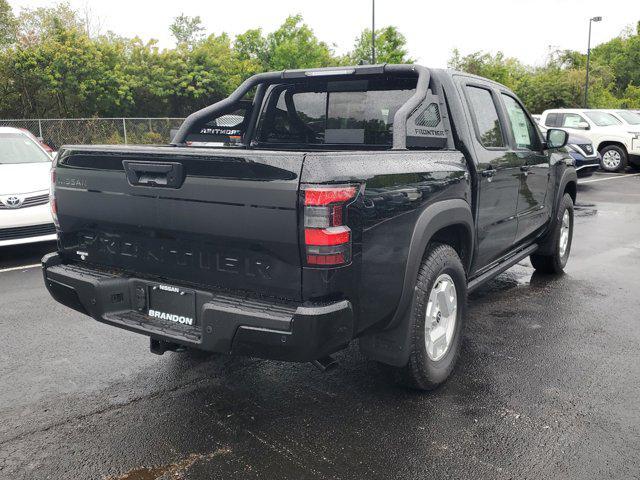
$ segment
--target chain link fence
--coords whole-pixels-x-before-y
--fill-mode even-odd
[[[76,118],[68,119],[0,119],[0,126],[8,126],[28,130],[36,136],[42,138],[43,142],[56,150],[62,145],[72,144],[165,144],[171,141],[173,135],[185,118]]]

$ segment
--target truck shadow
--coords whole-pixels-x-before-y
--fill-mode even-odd
[[[486,445],[498,444],[500,448],[490,447],[505,458],[523,454],[517,443],[504,441],[505,426],[522,418],[522,425],[531,443],[557,434],[540,429],[535,403],[523,405],[524,399],[541,398],[539,388],[527,382],[532,363],[542,362],[549,349],[558,348],[552,342],[563,325],[555,321],[564,315],[562,303],[548,296],[560,296],[568,278],[531,274],[531,267],[521,266],[514,272],[503,274],[470,298],[464,346],[457,369],[447,383],[431,393],[415,392],[394,386],[388,369],[364,358],[355,345],[336,355],[340,365],[335,370],[321,372],[308,364],[294,364],[221,356],[208,357],[173,354],[167,367],[181,371],[192,368],[211,372],[211,377],[187,389],[173,393],[170,399],[147,406],[139,421],[128,426],[127,437],[150,437],[151,442],[170,442],[164,464],[180,464],[195,454],[204,456],[186,470],[200,473],[193,478],[203,478],[215,472],[216,478],[243,478],[233,474],[234,465],[245,464],[260,478],[394,478],[406,474],[406,458],[421,458],[417,471],[437,471],[438,460],[444,456],[486,456]],[[505,476],[499,466],[502,461],[497,456],[473,467],[493,479]],[[540,349],[541,338],[552,340]],[[544,306],[549,314],[540,315]]]

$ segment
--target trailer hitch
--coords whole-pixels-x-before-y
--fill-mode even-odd
[[[174,343],[156,339],[150,338],[150,349],[151,353],[158,355],[163,355],[166,351],[181,352],[185,350],[184,346]]]

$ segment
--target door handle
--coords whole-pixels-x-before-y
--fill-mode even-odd
[[[160,187],[179,188],[184,180],[183,169],[182,164],[173,162],[161,163],[138,163],[124,159],[123,166],[129,183],[134,186],[145,186]]]

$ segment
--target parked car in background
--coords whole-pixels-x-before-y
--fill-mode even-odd
[[[590,176],[600,168],[601,157],[589,139],[568,131],[569,135],[567,147],[569,153],[575,161],[575,165],[577,174],[581,178]],[[545,136],[547,131],[546,127],[540,126],[540,130]]]
[[[590,140],[601,155],[601,167],[605,170],[610,172],[623,171],[628,164],[636,168],[640,168],[640,125],[629,125],[614,115],[605,111],[585,109],[554,109],[544,111],[542,115],[542,124],[547,128],[552,127],[566,129],[570,132],[577,132]]]
[[[532,114],[531,116],[538,125],[542,125],[541,122],[541,115],[539,114]]]
[[[56,240],[56,235],[49,204],[50,172],[52,159],[49,155],[33,136],[19,129],[7,127],[0,127],[0,246]]]
[[[54,149],[44,142],[43,138],[35,136],[33,133],[26,129],[20,128],[21,131],[31,138],[36,142],[52,157],[54,156],[56,152],[55,153]]]
[[[608,113],[609,113],[615,117],[623,123],[632,127],[640,128],[640,114],[630,110],[614,110],[616,109],[604,110],[597,110]]]

